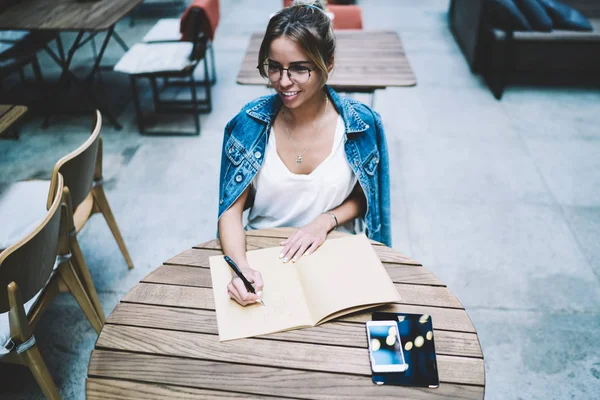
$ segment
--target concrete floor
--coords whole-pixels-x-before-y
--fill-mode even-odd
[[[486,359],[486,399],[593,399],[600,393],[600,347],[595,337],[600,330],[600,93],[597,89],[511,86],[501,102],[496,101],[478,77],[471,74],[446,25],[448,0],[361,0],[366,29],[393,29],[400,33],[419,83],[415,88],[391,88],[377,93],[375,107],[384,119],[390,154],[394,248],[418,260],[440,277],[464,304],[477,329]],[[214,238],[217,211],[219,158],[223,126],[248,101],[267,92],[265,88],[237,86],[236,76],[250,33],[265,28],[269,15],[279,7],[281,1],[221,0],[221,19],[215,42],[219,81],[214,88],[214,112],[201,116],[202,132],[199,137],[141,137],[136,130],[127,77],[112,73],[103,73],[107,95],[125,128],[119,132],[104,124],[104,172],[108,197],[136,267],[129,272],[103,219],[96,215],[78,237],[107,315],[130,288],[163,261],[193,245]],[[96,336],[70,296],[62,294],[47,311],[36,332],[41,351],[65,400],[83,398],[87,365]],[[48,176],[57,159],[82,143],[90,131],[92,113],[57,117],[49,130],[39,130],[40,119],[33,113],[23,125],[20,141],[0,140],[0,183]],[[34,399],[43,397],[27,368],[0,365],[0,399]],[[131,28],[125,19],[116,28],[129,45],[139,41],[156,19],[146,17]],[[76,60],[82,71],[89,65],[91,49],[81,49]],[[113,42],[104,61],[113,64],[122,53]],[[193,128],[189,115],[175,119],[175,126]],[[58,72],[49,60],[43,60],[46,73],[51,76]]]

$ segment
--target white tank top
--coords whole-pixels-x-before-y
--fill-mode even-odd
[[[308,175],[292,173],[283,162],[277,152],[274,130],[272,128],[265,153],[263,166],[253,180],[251,189],[255,191],[255,200],[248,216],[247,229],[261,229],[283,227],[302,227],[313,220],[322,213],[337,207],[350,195],[356,183],[357,179],[347,161],[344,148],[344,123],[340,115],[337,122],[331,153],[320,165]],[[337,229],[350,233],[354,233],[354,221],[350,221]]]

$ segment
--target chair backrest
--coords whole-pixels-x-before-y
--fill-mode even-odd
[[[207,47],[208,38],[205,33],[206,29],[205,25],[209,23],[203,9],[194,7],[189,10],[188,17],[190,21],[186,26],[187,31],[183,35],[192,39],[193,45],[192,51],[190,57],[191,60],[199,61],[204,58]]]
[[[55,165],[53,169],[47,207],[53,203],[55,191],[56,181],[59,173],[64,177],[64,185],[68,187],[72,197],[73,211],[87,197],[93,184],[100,143],[100,132],[102,124],[102,118],[100,112],[96,110],[96,119],[94,127],[89,138],[78,148],[60,159]]]
[[[15,282],[20,289],[24,302],[29,301],[38,292],[42,289],[47,282],[53,269],[57,256],[61,218],[61,207],[63,187],[63,180],[60,174],[57,179],[54,200],[42,222],[29,234],[25,238],[4,250],[0,255],[0,313],[7,312],[10,308],[7,287],[11,282]]]

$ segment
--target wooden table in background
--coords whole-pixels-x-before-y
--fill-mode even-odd
[[[391,86],[403,87],[416,85],[416,79],[404,50],[402,43],[397,33],[393,31],[335,30],[336,40],[335,65],[327,83],[338,91],[347,92],[365,92],[372,93],[377,89],[384,89]],[[237,77],[237,83],[249,85],[267,85],[266,79],[261,77],[257,69],[258,61],[258,53],[264,34],[259,32],[252,35],[240,70]]]
[[[221,343],[218,338],[208,257],[222,254],[218,239],[194,247],[170,259],[135,286],[122,300],[109,317],[98,339],[90,360],[86,390],[88,399],[125,398],[131,399],[196,398],[227,398],[256,399],[268,396],[309,399],[368,398],[447,399],[483,399],[485,382],[484,362],[476,331],[462,305],[443,283],[417,262],[374,241],[373,246],[389,273],[403,299],[402,303],[379,307],[385,311],[428,314],[432,316],[439,373],[441,383],[438,389],[380,386],[372,383],[364,322],[371,319],[372,310],[356,313],[316,327]],[[288,228],[247,232],[248,250],[276,246],[294,230]],[[342,235],[335,231],[330,237]]]
[[[44,30],[67,31],[105,31],[113,26],[143,0],[109,0],[87,1],[65,0],[22,0],[0,11],[0,30]]]
[[[121,129],[121,125],[109,110],[107,106],[96,99],[92,92],[91,87],[107,46],[110,39],[114,38],[125,52],[128,47],[114,29],[118,22],[144,0],[107,0],[87,1],[65,0],[23,0],[0,10],[0,30],[14,30],[49,31],[57,33],[57,53],[50,46],[46,46],[46,51],[63,70],[58,82],[57,88],[66,88],[66,81],[70,80],[75,82],[80,88],[85,90],[84,98],[92,103],[92,109],[100,109],[104,117],[117,129]],[[94,54],[94,62],[88,75],[84,79],[77,78],[70,69],[73,57],[77,50],[91,41]],[[60,32],[77,32],[77,36],[69,49],[65,53],[60,36]],[[51,100],[46,108],[47,114],[42,126],[47,128],[52,113],[56,112],[56,103],[60,102],[55,94],[50,96]],[[96,50],[94,39],[97,34],[105,31],[106,35],[98,52]]]
[[[0,136],[8,132],[10,127],[22,117],[28,110],[26,106],[16,105],[0,105]]]

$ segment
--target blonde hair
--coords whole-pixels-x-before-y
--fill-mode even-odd
[[[292,6],[282,9],[271,18],[267,27],[265,35],[260,47],[258,57],[259,67],[268,57],[271,44],[275,39],[285,36],[299,45],[314,64],[320,73],[322,86],[327,82],[329,75],[328,65],[332,64],[335,50],[335,39],[331,21],[325,12],[325,6],[321,0],[295,0]],[[264,70],[259,68],[261,76],[266,77]]]

